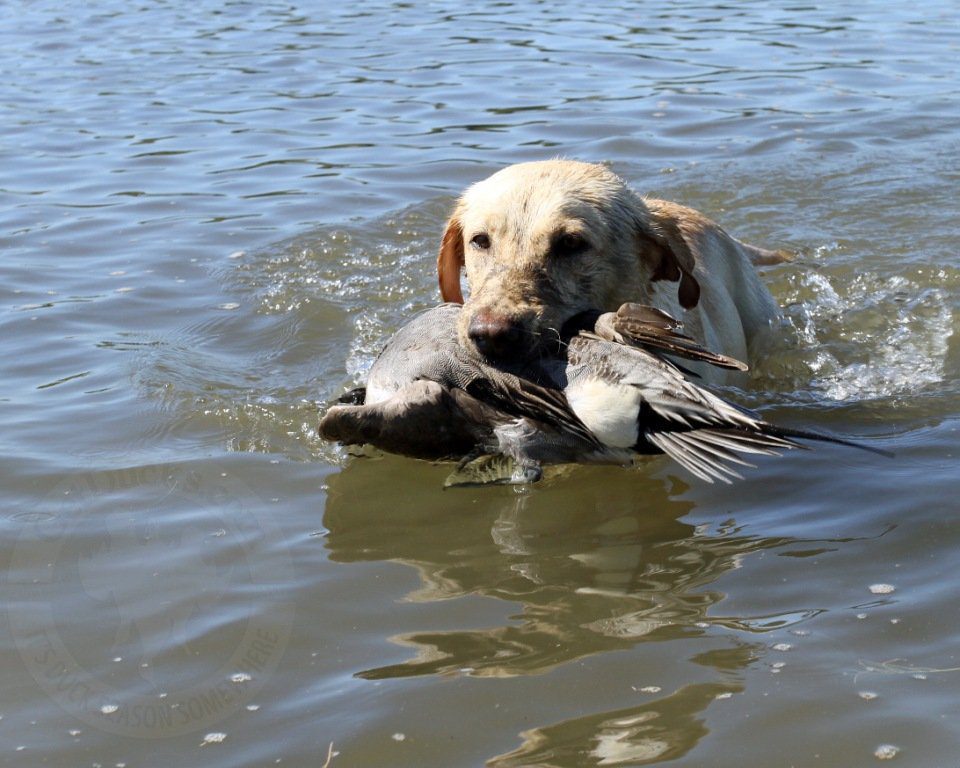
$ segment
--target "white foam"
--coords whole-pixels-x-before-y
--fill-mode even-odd
[[[875,748],[874,755],[877,759],[884,760],[892,759],[896,757],[900,750],[897,746],[889,744],[883,744]]]
[[[794,276],[792,294],[779,298],[786,306],[805,365],[811,374],[810,387],[827,399],[844,402],[906,395],[946,380],[945,366],[954,319],[948,296],[937,284],[946,281],[948,275],[927,273],[883,275],[868,271],[853,274],[829,275],[823,271],[812,269]]]

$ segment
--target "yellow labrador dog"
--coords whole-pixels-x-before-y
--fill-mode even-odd
[[[746,361],[751,340],[770,327],[779,309],[756,273],[753,265],[783,261],[786,255],[741,243],[700,213],[677,204],[638,196],[621,178],[601,165],[561,159],[512,165],[467,189],[459,200],[444,233],[437,264],[442,299],[464,304],[458,330],[462,342],[473,346],[491,360],[522,360],[557,342],[560,329],[568,318],[588,309],[612,310],[629,301],[651,304],[682,320],[686,332],[709,349]],[[696,370],[709,381],[721,383],[725,374],[709,368]],[[464,268],[469,292],[465,304],[459,280]]]

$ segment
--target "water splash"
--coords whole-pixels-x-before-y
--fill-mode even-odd
[[[758,374],[766,389],[784,391],[795,386],[797,400],[817,399],[842,403],[885,398],[899,398],[941,385],[949,378],[947,363],[955,322],[955,301],[958,273],[944,268],[912,268],[901,272],[855,271],[848,265],[826,267],[818,262],[834,248],[826,247],[817,250],[814,263],[796,265],[777,297],[785,308],[786,345],[764,362]]]
[[[334,313],[352,327],[344,347],[338,347],[339,360],[331,360],[327,371],[344,367],[348,379],[331,384],[330,391],[362,383],[378,353],[394,330],[413,313],[431,306],[438,300],[435,271],[436,234],[441,230],[447,203],[433,202],[406,209],[392,216],[355,227],[315,232],[277,246],[246,261],[239,270],[246,289],[256,292],[260,302],[259,312],[268,315],[309,312],[311,306],[320,307],[316,312]]]

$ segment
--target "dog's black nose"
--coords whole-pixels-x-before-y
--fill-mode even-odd
[[[468,326],[468,336],[481,354],[490,359],[510,359],[519,357],[522,351],[522,330],[517,324],[506,317],[498,315],[488,311],[481,310],[474,315]]]

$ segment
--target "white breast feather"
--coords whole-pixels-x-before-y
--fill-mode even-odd
[[[599,440],[609,447],[626,448],[636,445],[638,436],[638,417],[642,398],[639,389],[631,386],[611,383],[595,379],[570,386],[566,391],[568,402],[575,413]]]

